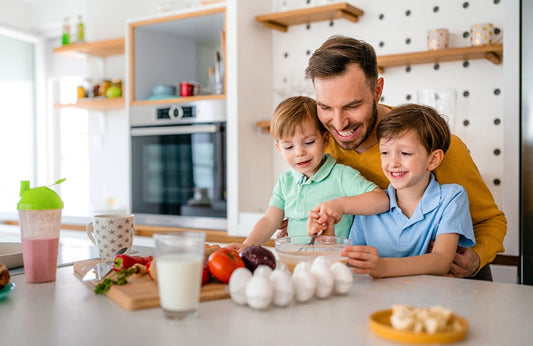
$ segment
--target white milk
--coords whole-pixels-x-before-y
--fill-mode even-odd
[[[198,308],[201,285],[202,263],[203,258],[185,254],[167,254],[157,258],[156,262],[161,307],[166,310],[175,311],[190,311]]]

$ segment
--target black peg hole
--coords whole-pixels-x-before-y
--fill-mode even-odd
[[[384,14],[379,14],[378,18],[379,20],[383,20],[385,16]]]
[[[288,58],[289,55],[288,52],[285,52],[284,54],[284,58]]]
[[[433,6],[433,12],[436,13],[439,11],[439,6],[435,6],[434,8]]]
[[[501,33],[501,29],[496,27],[495,29],[494,27],[494,33],[495,35],[499,35]]]
[[[380,48],[384,47],[385,43],[382,41],[379,42],[379,47],[382,47]]]
[[[308,51],[307,49],[306,54],[308,57],[311,53],[311,51],[309,50]]]
[[[501,119],[499,118],[495,118],[493,122],[495,126],[496,125],[500,125],[501,123]]]
[[[467,38],[471,35],[470,34],[468,31],[464,31],[462,35],[464,39],[465,38],[466,39]]]
[[[493,89],[495,90],[493,91],[494,95],[500,95],[501,91],[499,88],[495,88],[497,89]]]
[[[464,2],[462,5],[463,8],[466,9],[469,7],[469,2]]]
[[[307,30],[310,30],[311,28],[311,24],[307,24],[306,27]]]
[[[465,98],[469,96],[470,94],[468,90],[465,90],[463,93],[463,97],[465,97]]]
[[[405,70],[407,73],[411,72],[411,66],[407,66],[405,69]]]
[[[381,96],[380,101],[380,102],[384,102],[385,101],[385,97],[383,96]]]
[[[464,61],[463,64],[462,64],[464,68],[468,68],[470,64],[469,61]]]
[[[334,22],[332,19],[329,23],[329,26],[332,27],[334,26]]]
[[[495,156],[499,156],[501,154],[501,150],[499,149],[494,149],[493,153],[494,153]]]
[[[411,100],[412,97],[411,94],[407,94],[406,96],[406,100],[408,101]]]
[[[496,186],[499,186],[501,184],[501,180],[497,178],[493,180],[493,184]]]
[[[435,70],[439,70],[440,66],[437,62],[436,65],[435,63],[433,67],[434,69]]]
[[[405,13],[406,16],[410,16],[411,14],[411,10],[406,10]]]
[[[405,42],[408,46],[411,42],[411,39],[409,38],[408,37],[405,41]]]
[[[495,0],[492,2],[496,5],[500,4],[500,0]]]
[[[466,127],[468,127],[470,125],[470,121],[468,120],[464,120],[463,122],[463,126]]]

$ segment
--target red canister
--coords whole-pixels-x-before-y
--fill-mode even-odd
[[[180,94],[183,98],[184,97],[194,96],[199,94],[199,83],[190,81],[185,81],[180,83]]]

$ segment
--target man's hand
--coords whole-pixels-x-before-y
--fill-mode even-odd
[[[480,261],[478,255],[470,248],[458,247],[455,257],[450,269],[448,276],[459,277],[459,278],[468,277],[472,276],[478,270],[480,265]]]
[[[457,251],[455,255],[454,259],[447,276],[460,278],[469,277],[473,275],[478,270],[480,265],[480,261],[478,255],[470,248],[458,247]],[[432,252],[434,241],[430,241],[428,252]]]

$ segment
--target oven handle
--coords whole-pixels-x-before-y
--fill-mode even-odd
[[[202,124],[204,125],[182,126],[158,127],[136,128],[131,128],[131,136],[141,136],[164,135],[172,135],[202,133],[215,133],[219,131],[219,126],[211,124]]]

